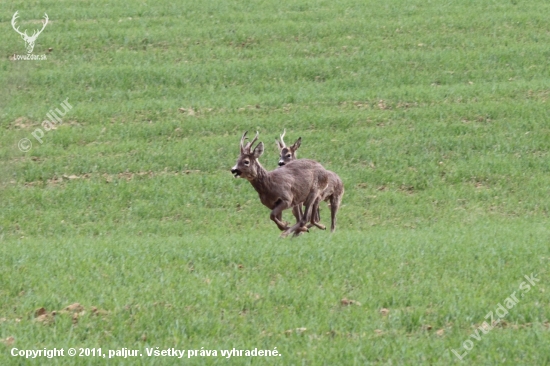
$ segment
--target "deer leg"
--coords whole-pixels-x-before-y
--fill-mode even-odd
[[[296,218],[296,222],[298,222],[300,221],[303,214],[300,206],[293,206],[292,208],[292,212],[295,218]],[[285,226],[288,228],[289,223],[285,222],[287,221],[282,221],[282,211],[277,217],[278,220],[285,223]]]
[[[307,224],[307,228],[310,228],[314,226],[322,230],[326,230],[326,226],[322,224],[319,223],[320,219],[319,208],[320,200],[317,200],[312,210],[312,217],[311,221]]]
[[[319,209],[320,199],[317,199],[313,207],[313,212],[311,221],[310,225],[313,225],[322,230],[326,230],[326,229],[325,225],[321,224],[320,223],[320,216]]]
[[[296,219],[296,223],[298,223],[301,221],[303,214],[302,215],[301,205],[296,205],[292,207],[292,212]],[[290,233],[284,233],[280,235],[282,236],[280,237],[285,237]],[[290,229],[288,228],[290,227],[286,226],[286,230]]]
[[[290,207],[290,206],[289,202],[281,201],[275,206],[270,215],[270,219],[275,222],[278,228],[282,231],[288,230],[288,225],[280,219],[282,216],[282,211]]]
[[[331,213],[331,232],[335,232],[336,222],[336,215],[340,205],[343,192],[339,195],[335,195],[337,194],[332,195],[330,199],[331,205],[330,203]]]
[[[296,222],[299,222],[301,219],[303,215],[301,208],[301,205],[300,205],[293,206],[292,211],[292,212],[296,219]]]
[[[301,213],[301,217],[303,217],[302,206],[301,204],[299,207]],[[305,226],[309,229],[310,228],[315,225],[312,224],[308,224]],[[306,230],[308,231],[310,230]]]
[[[282,212],[278,215],[277,219],[285,224],[286,227],[288,227],[289,223],[285,221],[282,220]]]
[[[308,231],[306,226],[301,224],[304,219],[304,215],[302,213],[302,208],[300,203],[299,205],[293,206],[293,213],[297,219],[296,224],[291,227],[286,229],[281,235],[281,237],[286,237],[291,233],[293,233],[295,237],[296,236],[300,234],[304,231]],[[299,233],[297,233],[297,230],[299,230]]]
[[[317,205],[317,206],[314,212],[315,212],[315,222],[320,222],[320,212],[319,205]]]
[[[317,192],[310,192],[305,202],[305,209],[304,216],[302,216],[301,220],[293,226],[285,231],[282,235],[286,236],[292,232],[294,237],[300,235],[300,233],[308,230],[307,224],[312,218],[312,209],[315,204],[315,202],[318,198],[317,196]]]

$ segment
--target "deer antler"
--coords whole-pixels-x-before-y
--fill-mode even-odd
[[[249,149],[250,151],[250,149],[254,143],[257,139],[258,138],[259,132],[256,132],[256,134],[252,141],[250,141],[248,145],[247,145]]]
[[[240,143],[241,153],[243,154],[245,151],[245,146],[243,145],[245,138],[246,140],[246,135],[248,131],[245,131],[241,139]]]
[[[246,130],[241,139],[241,152],[242,154],[249,153],[252,145],[257,139],[259,134],[259,132],[256,132],[256,134],[252,141],[248,142],[247,144],[243,146],[243,143],[246,138],[247,131]]]
[[[12,26],[14,30],[22,36],[24,36],[28,37],[27,33],[26,35],[26,29],[25,32],[23,33],[19,31],[19,27],[16,28],[16,21],[18,17],[18,11],[16,11],[12,18],[11,23]]]
[[[280,139],[282,144],[282,147],[286,147],[286,144],[285,144],[283,139],[286,133],[286,129],[285,128],[282,135],[280,135]]]

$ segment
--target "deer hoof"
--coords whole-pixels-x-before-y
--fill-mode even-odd
[[[313,224],[318,228],[322,230],[326,230],[326,226],[323,225],[318,223]]]
[[[302,226],[298,228],[297,231],[302,232],[309,232],[309,230],[307,226]]]
[[[293,233],[293,237],[297,237],[303,235],[303,233],[308,232],[309,234],[309,230],[304,230],[303,231],[303,226],[302,228],[299,228]],[[302,229],[301,231],[300,229],[301,229]]]

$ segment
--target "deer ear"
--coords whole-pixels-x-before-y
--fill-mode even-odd
[[[300,147],[301,143],[301,137],[299,137],[297,141],[292,145],[291,149],[294,151],[295,151]]]
[[[263,154],[264,150],[264,146],[263,142],[260,142],[256,147],[253,152],[253,155],[255,159],[257,159]]]

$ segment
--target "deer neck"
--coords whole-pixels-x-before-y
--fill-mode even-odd
[[[255,177],[251,179],[250,178],[250,182],[256,190],[256,191],[260,193],[264,191],[269,185],[269,175],[267,171],[263,168],[259,162],[257,162],[257,173]]]

